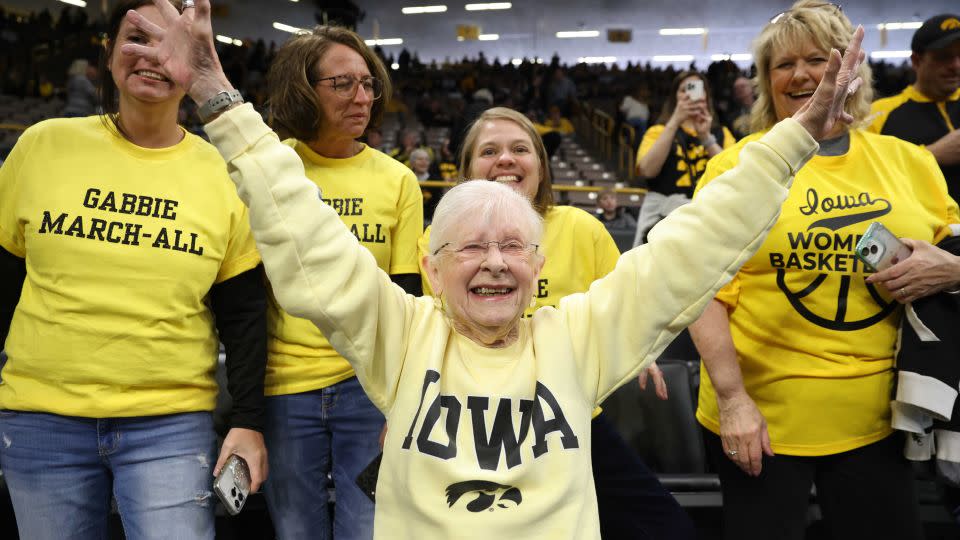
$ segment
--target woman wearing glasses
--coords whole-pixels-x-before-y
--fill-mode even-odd
[[[271,120],[276,129],[293,137],[285,142],[294,149],[302,161],[307,177],[320,187],[323,200],[332,207],[385,273],[412,295],[421,293],[415,244],[422,230],[422,195],[411,169],[357,140],[371,123],[378,123],[383,114],[385,94],[390,95],[390,81],[381,61],[356,34],[343,28],[319,26],[311,32],[296,36],[280,48],[267,76]],[[325,538],[368,539],[372,536],[373,503],[357,486],[355,478],[379,453],[379,436],[385,419],[364,393],[350,364],[337,353],[313,323],[287,314],[272,296],[268,311],[268,363],[265,383],[268,417],[266,437],[272,475],[266,489],[268,506],[280,539]],[[333,524],[328,507],[329,473],[337,489]]]
[[[536,127],[525,115],[504,106],[485,110],[466,132],[460,158],[460,169],[467,172],[468,178],[483,178],[503,184],[530,200],[543,220],[543,233],[539,250],[547,259],[540,273],[535,297],[524,312],[528,317],[542,306],[557,306],[565,296],[587,291],[591,284],[613,271],[620,254],[610,234],[599,220],[574,206],[555,206],[546,149]],[[593,477],[598,499],[602,536],[609,539],[645,537],[683,539],[694,538],[695,532],[689,517],[618,433],[612,422],[597,407],[591,425]],[[426,266],[430,253],[431,229],[427,228],[418,243],[424,292],[432,293]],[[666,400],[666,384],[657,365],[653,363],[644,373],[654,381],[658,396]]]
[[[583,293],[571,295],[525,319],[522,313],[535,294],[544,256],[537,250],[543,234],[543,221],[527,198],[498,182],[466,182],[452,189],[437,206],[426,267],[435,298],[413,297],[391,282],[331,207],[318,200],[316,186],[304,176],[298,155],[280,142],[249,105],[226,107],[204,128],[224,156],[242,199],[250,206],[251,225],[279,300],[291,312],[305,316],[323,330],[356,370],[367,394],[390,419],[377,495],[376,536],[383,539],[458,538],[600,539],[590,466],[590,416],[595,405],[652,360],[695,317],[742,262],[759,246],[789,193],[791,178],[816,151],[817,143],[836,122],[850,121],[841,108],[860,57],[860,32],[843,60],[834,54],[827,74],[810,103],[745,150],[740,165],[715,181],[695,202],[673,213],[644,246],[622,255],[614,270]],[[198,0],[195,14],[181,16],[173,9],[165,10],[166,31],[133,12],[128,19],[161,42],[124,46],[125,55],[164,60],[163,68],[202,105],[233,89],[214,55],[209,0]]]
[[[898,303],[932,293],[911,270],[912,284],[880,283],[853,255],[854,245],[873,220],[882,222],[898,236],[907,236],[914,253],[904,262],[910,266],[940,250],[928,244],[949,235],[949,225],[958,222],[958,212],[932,154],[912,145],[839,125],[822,141],[819,153],[797,174],[794,187],[764,245],[712,302],[691,330],[704,364],[698,411],[709,453],[718,470],[723,490],[725,539],[803,539],[812,485],[832,538],[921,538],[912,470],[903,456],[903,439],[893,434],[890,408],[894,349],[902,313]],[[752,112],[753,130],[764,133],[808,103],[825,74],[832,49],[842,50],[849,43],[852,25],[837,7],[827,3],[802,1],[774,19],[762,31],[755,45],[759,96]],[[860,123],[869,113],[872,94],[870,68],[864,64],[858,72],[865,84],[850,97],[845,109]],[[700,187],[741,163],[745,141],[711,159]]]

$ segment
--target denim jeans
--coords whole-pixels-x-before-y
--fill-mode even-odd
[[[203,412],[147,417],[93,419],[32,412],[0,411],[0,461],[9,488],[21,538],[33,540],[60,539],[107,539],[112,495],[115,499],[127,539],[214,539],[214,497],[212,490],[215,440],[210,413]]]
[[[355,377],[327,387],[309,392],[267,397],[267,423],[265,435],[269,458],[270,474],[265,487],[267,503],[279,540],[328,539],[332,537],[338,540],[368,540],[372,538],[374,505],[355,483],[356,476],[379,454],[379,435],[385,421],[384,417],[369,400]],[[327,474],[331,474],[336,492],[333,524],[330,519],[328,489],[330,482]]]

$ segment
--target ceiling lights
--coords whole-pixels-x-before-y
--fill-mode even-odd
[[[586,30],[584,31],[560,31],[556,32],[556,38],[593,38],[599,36],[599,31],[595,30]]]
[[[511,2],[499,2],[497,3],[486,3],[466,4],[465,8],[467,12],[468,11],[497,10],[504,10],[513,8]]]
[[[706,28],[663,28],[659,30],[659,34],[664,36],[683,35],[701,35],[706,33]]]
[[[296,33],[305,32],[304,29],[278,22],[274,22],[272,26],[275,29],[291,33]]]
[[[441,13],[447,11],[447,5],[430,5],[428,6],[418,6],[404,7],[401,9],[402,13],[406,15],[430,13]]]
[[[364,42],[369,46],[380,46],[399,45],[403,44],[403,38],[384,38],[380,39],[369,39]]]

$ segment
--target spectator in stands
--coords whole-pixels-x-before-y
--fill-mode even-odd
[[[413,172],[417,180],[427,180],[431,179],[431,173],[432,163],[431,158],[428,152],[420,147],[411,152],[410,157],[410,168]]]
[[[251,219],[274,286],[284,307],[308,317],[334,340],[356,368],[367,392],[398,427],[387,434],[377,496],[377,536],[383,538],[517,537],[599,539],[597,503],[591,485],[587,428],[592,407],[653,359],[760,243],[788,194],[791,177],[817,149],[816,143],[836,122],[850,119],[841,113],[859,55],[859,38],[842,64],[835,60],[814,100],[745,151],[739,167],[719,179],[697,202],[671,216],[645,247],[627,252],[609,275],[595,282],[587,292],[566,297],[557,308],[541,308],[529,321],[521,315],[535,295],[545,256],[538,251],[543,222],[529,199],[499,184],[513,180],[504,174],[498,182],[469,182],[454,188],[441,205],[425,263],[436,299],[417,299],[390,282],[331,207],[319,200],[316,185],[304,177],[299,159],[277,139],[250,105],[231,105],[205,128],[224,155],[242,196],[251,208]],[[128,17],[161,43],[124,47],[133,57],[164,58],[164,67],[197,103],[208,103],[220,90],[232,91],[214,52],[208,0],[198,0],[196,15],[179,17],[173,9],[165,12],[169,27],[164,33],[134,14]],[[526,154],[530,145],[489,142],[478,153]],[[497,414],[490,411],[490,398],[498,399]]]
[[[632,94],[625,95],[618,109],[623,115],[624,121],[633,127],[638,141],[642,137],[648,125],[650,113],[648,102],[650,92],[648,87],[644,85],[637,85]]]
[[[703,361],[697,416],[703,427],[708,454],[719,473],[723,493],[724,539],[804,538],[811,487],[816,486],[817,500],[832,538],[922,538],[912,469],[903,456],[903,438],[892,433],[890,403],[893,379],[893,355],[902,312],[897,305],[960,283],[957,259],[928,244],[949,235],[949,226],[960,222],[956,203],[949,198],[943,177],[929,152],[891,137],[880,137],[839,123],[822,141],[818,154],[797,174],[791,194],[764,244],[714,299],[691,331]],[[832,50],[860,49],[849,21],[837,6],[813,0],[803,0],[770,21],[754,44],[759,96],[752,112],[755,134],[711,160],[697,196],[711,192],[713,180],[742,164],[749,143],[812,102],[839,55]],[[872,275],[851,251],[872,220],[882,222],[915,251],[888,271]],[[864,84],[851,95],[844,108],[856,123],[866,120],[872,95],[870,67],[863,64],[858,73]],[[936,277],[946,261],[947,265],[946,279]]]
[[[284,143],[294,149],[310,181],[321,189],[322,197],[336,211],[380,269],[411,294],[421,294],[415,245],[423,227],[422,196],[413,171],[378,151],[358,141],[370,124],[379,125],[384,109],[384,95],[392,95],[389,74],[378,56],[353,32],[340,27],[318,26],[308,33],[296,35],[279,49],[267,77],[273,121],[294,137]],[[385,418],[365,394],[350,364],[332,346],[328,336],[309,321],[286,312],[271,294],[268,311],[269,352],[266,384],[268,423],[266,434],[272,475],[266,487],[267,502],[279,539],[325,538],[368,539],[372,536],[374,506],[354,480],[379,453],[379,437]],[[328,504],[329,474],[336,486],[335,519],[331,520]]]
[[[97,69],[84,59],[77,59],[72,62],[68,72],[68,78],[66,86],[66,103],[62,113],[64,117],[83,117],[95,114],[98,99],[96,87],[93,85],[97,78]]]
[[[411,153],[417,149],[422,149],[428,153],[432,161],[433,155],[433,150],[421,144],[421,134],[419,129],[411,128],[404,128],[400,133],[398,138],[397,145],[388,155],[408,167],[410,167]]]
[[[539,275],[536,296],[524,313],[529,317],[540,307],[559,305],[561,299],[569,295],[586,291],[592,282],[612,272],[620,253],[610,234],[597,220],[581,209],[571,206],[555,206],[546,149],[534,126],[526,116],[507,108],[497,107],[484,112],[467,132],[459,166],[468,178],[481,178],[504,183],[530,200],[544,222],[539,251],[548,258]],[[693,526],[684,512],[618,433],[598,408],[591,425],[591,432],[594,479],[600,508],[600,523],[604,538],[634,538],[644,535],[655,537],[693,538]],[[431,229],[427,228],[418,244],[425,293],[433,294],[425,260],[431,253]],[[659,368],[652,364],[649,371],[661,397],[665,399],[666,386]],[[637,508],[644,508],[645,512],[638,514]]]
[[[878,116],[868,129],[874,132],[894,136],[916,144],[924,145],[935,157],[946,179],[951,198],[960,201],[960,15],[945,14],[930,18],[913,35],[911,62],[916,75],[916,82],[895,96],[879,100],[873,104],[873,110]]]
[[[214,538],[213,477],[232,453],[248,461],[254,491],[268,472],[263,438],[263,381],[266,352],[264,279],[245,210],[229,180],[224,163],[212,146],[176,125],[178,106],[184,93],[155,61],[120,53],[123,45],[156,43],[123,17],[130,8],[155,24],[167,26],[150,0],[119,1],[107,20],[105,62],[111,76],[102,80],[104,116],[49,120],[32,126],[21,137],[0,171],[0,330],[8,356],[0,387],[0,461],[16,514],[20,539],[108,538],[112,497],[128,538]],[[212,413],[218,390],[215,378],[218,336],[225,346],[228,383],[233,402],[229,431],[217,459]]]
[[[557,65],[552,72],[551,79],[547,88],[547,100],[546,105],[548,109],[552,105],[558,106],[564,116],[570,117],[573,113],[577,98],[577,90],[575,84],[567,75],[564,69]]]
[[[705,78],[697,71],[684,71],[676,76],[656,124],[650,127],[644,135],[637,154],[637,174],[647,181],[648,192],[645,196],[640,211],[634,245],[639,245],[645,242],[650,229],[676,208],[688,203],[709,159],[736,142],[727,128],[719,126],[712,104],[709,86]],[[701,98],[693,99],[687,95],[688,83],[699,82],[702,86]]]
[[[601,191],[598,197],[597,207],[597,216],[607,229],[609,231],[630,231],[631,233],[635,230],[636,222],[632,215],[619,205],[616,192],[611,189],[606,189]]]
[[[561,135],[572,135],[575,131],[574,127],[568,118],[562,115],[560,108],[556,105],[551,105],[548,109],[548,113],[542,124],[536,124],[537,130],[541,135],[548,132],[555,132]]]
[[[738,140],[743,138],[751,133],[750,122],[751,110],[755,101],[753,84],[748,77],[739,76],[733,83],[733,101],[731,110],[728,113],[728,119],[727,123],[733,134]]]

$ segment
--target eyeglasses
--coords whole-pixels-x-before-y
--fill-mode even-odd
[[[375,100],[381,98],[383,91],[383,81],[371,76],[358,79],[351,75],[338,75],[335,76],[317,79],[314,84],[317,84],[324,81],[332,81],[332,89],[340,96],[346,98],[353,98],[356,94],[358,86],[362,84],[365,94]]]
[[[834,8],[837,12],[842,13],[842,5],[828,2],[823,2],[823,3],[808,5],[800,8],[784,11],[779,13],[770,19],[770,24],[775,24],[783,20],[784,16],[802,9],[817,9],[825,7],[829,7]]]
[[[471,242],[459,248],[452,248],[448,250],[464,260],[485,259],[491,245],[496,245],[501,255],[505,258],[512,258],[514,259],[526,257],[537,251],[540,245],[531,243],[525,244],[517,240],[509,240],[502,242],[495,241],[483,242]],[[439,247],[433,254],[436,255],[453,244],[448,242]]]

